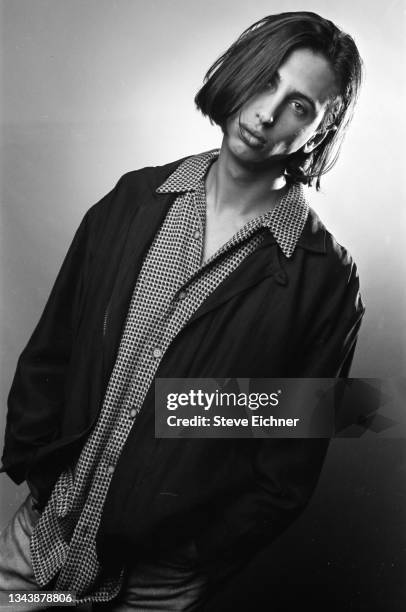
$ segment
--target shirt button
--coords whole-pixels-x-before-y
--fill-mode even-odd
[[[180,290],[179,296],[178,296],[180,300],[184,300],[186,298],[187,294],[188,293],[184,290],[182,290],[181,292]]]
[[[137,410],[134,408],[132,408],[129,413],[131,418],[135,418],[135,417],[137,414]]]
[[[113,475],[114,469],[115,469],[113,465],[109,465],[107,468],[107,473],[111,475],[112,473]]]
[[[196,239],[200,238],[201,234],[202,233],[198,230],[195,230],[193,234],[193,237]]]
[[[153,356],[156,358],[158,358],[162,356],[162,350],[159,348],[155,348],[153,351]]]

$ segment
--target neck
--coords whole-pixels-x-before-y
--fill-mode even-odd
[[[284,163],[278,162],[261,166],[254,164],[244,164],[234,157],[230,151],[225,147],[223,141],[218,160],[210,168],[206,182],[206,191],[212,202],[213,207],[218,211],[225,210],[231,208],[237,213],[246,215],[256,211],[263,212],[274,207],[282,194],[286,191],[286,180],[284,174]]]

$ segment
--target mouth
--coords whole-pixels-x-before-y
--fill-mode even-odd
[[[261,134],[243,124],[240,124],[240,136],[243,141],[249,146],[253,148],[262,148],[266,145],[267,141]]]

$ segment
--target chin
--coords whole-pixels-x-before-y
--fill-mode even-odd
[[[247,150],[239,152],[231,152],[236,162],[242,166],[248,169],[263,169],[274,164],[273,158],[263,154],[262,155],[255,151]]]

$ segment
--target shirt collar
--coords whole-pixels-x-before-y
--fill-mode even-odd
[[[294,183],[273,210],[266,213],[258,219],[261,226],[269,229],[286,257],[291,257],[294,251],[307,219],[309,211],[309,206],[304,196],[302,184]],[[194,191],[203,179],[209,166],[219,155],[219,150],[215,149],[195,156],[190,157],[183,161],[156,191],[160,193],[170,193]]]
[[[184,160],[156,191],[159,193],[166,193],[181,192],[195,190],[200,182],[204,177],[211,162],[219,156],[219,149],[215,149],[204,153],[190,157]]]

